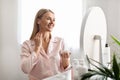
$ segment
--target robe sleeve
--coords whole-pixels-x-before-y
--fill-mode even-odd
[[[21,68],[24,73],[29,74],[33,67],[37,64],[38,60],[38,58],[35,52],[33,51],[32,53],[30,50],[30,45],[29,47],[30,43],[29,41],[26,41],[22,44],[21,49],[21,56],[20,54],[21,60]]]

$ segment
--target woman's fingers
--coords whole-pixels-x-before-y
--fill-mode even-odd
[[[42,34],[41,33],[37,33],[35,37],[34,36],[35,45],[35,49],[34,49],[37,54],[42,46]]]
[[[68,64],[69,66],[70,60],[69,62],[70,53],[67,51],[63,51],[60,55],[62,60],[62,64],[64,68],[67,68]]]
[[[61,57],[64,58],[69,58],[70,56],[70,52],[66,51],[64,51],[63,53],[62,51]]]
[[[39,33],[38,32],[34,38],[35,45],[35,49],[34,49],[36,53],[39,53],[40,49],[42,46],[41,34]]]
[[[37,33],[35,37],[34,38],[34,39],[36,46],[41,46],[42,44],[42,34],[41,33]]]

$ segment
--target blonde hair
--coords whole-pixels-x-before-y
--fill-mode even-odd
[[[54,12],[49,9],[45,9],[44,8],[40,9],[37,13],[35,17],[33,29],[30,39],[31,41],[39,31],[39,25],[37,24],[37,20],[38,18],[41,19],[45,13],[50,12],[54,14]]]

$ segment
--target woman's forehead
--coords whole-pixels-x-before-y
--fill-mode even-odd
[[[50,12],[46,12],[43,16],[44,17],[55,17],[54,13]]]

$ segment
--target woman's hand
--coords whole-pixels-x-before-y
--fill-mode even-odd
[[[62,51],[60,55],[61,56],[62,64],[64,68],[64,69],[68,67],[70,63],[70,52],[66,51]]]
[[[39,31],[34,38],[35,43],[35,47],[34,51],[38,54],[40,49],[42,46],[42,35]]]

